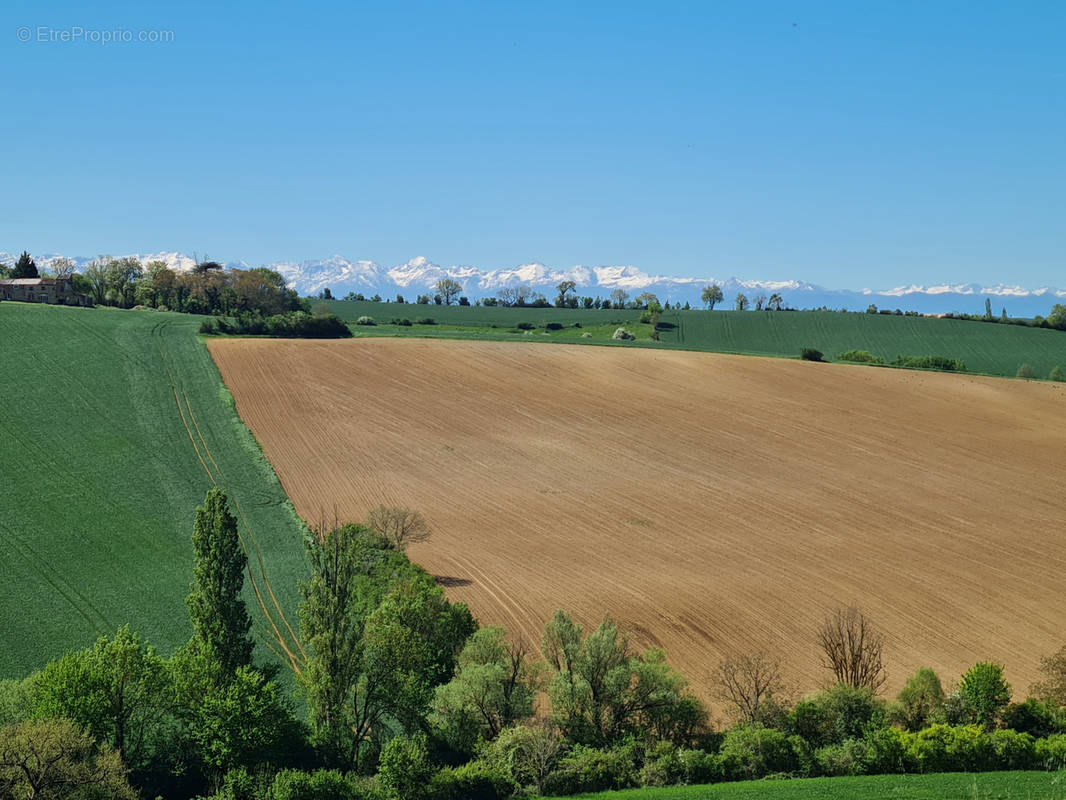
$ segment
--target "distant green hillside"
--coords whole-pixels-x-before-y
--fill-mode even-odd
[[[239,503],[262,552],[277,598],[291,620],[295,617],[296,579],[305,570],[301,528],[277,479],[236,412],[204,344],[195,334],[202,318],[169,313],[52,307],[0,302],[0,552],[0,677],[22,676],[68,648],[83,647],[126,622],[165,653],[182,643],[191,632],[184,603],[192,577],[191,533],[195,509],[214,479]],[[263,616],[248,591],[258,633],[264,632]]]
[[[847,350],[865,350],[890,362],[899,355],[935,355],[964,360],[968,371],[1003,376],[1014,376],[1021,364],[1030,364],[1037,378],[1045,378],[1056,364],[1066,369],[1066,332],[1020,326],[923,317],[810,311],[795,312],[665,311],[660,318],[660,343],[651,342],[651,326],[639,323],[640,311],[443,306],[341,301],[332,301],[329,307],[349,323],[366,314],[380,324],[374,328],[356,328],[357,334],[512,339],[523,334],[514,329],[519,322],[533,325],[535,339],[601,343],[609,339],[616,327],[624,325],[638,336],[637,344],[719,352],[796,357],[804,347],[817,348],[829,359]],[[405,317],[413,322],[425,317],[432,318],[438,325],[401,327],[381,324]],[[567,326],[561,331],[546,331],[544,325],[555,322]]]
[[[948,773],[923,775],[893,775],[752,781],[696,786],[643,789],[576,795],[573,800],[852,800],[884,800],[888,798],[917,800],[1066,800],[1066,776],[1061,772],[1016,772],[966,773]]]

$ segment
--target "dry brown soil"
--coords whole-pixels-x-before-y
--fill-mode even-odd
[[[808,691],[825,683],[814,632],[827,610],[854,602],[885,632],[889,688],[893,693],[918,666],[933,666],[948,684],[979,659],[1001,661],[1019,694],[1036,678],[1038,659],[1066,644],[1066,484],[1066,396],[1062,385],[715,354],[581,346],[390,339],[336,341],[216,340],[209,344],[244,421],[252,428],[303,518],[357,520],[379,502],[421,509],[435,534],[409,554],[442,580],[451,599],[468,603],[483,624],[502,624],[538,643],[543,622],[559,607],[589,626],[609,611],[640,646],[660,645],[703,695],[710,670],[728,652],[763,648],[781,655],[796,686]]]

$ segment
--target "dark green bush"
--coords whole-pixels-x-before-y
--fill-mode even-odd
[[[1034,738],[1028,734],[1006,729],[993,731],[989,736],[993,759],[992,768],[998,770],[1029,770],[1038,768]]]
[[[799,760],[789,737],[781,731],[754,725],[738,725],[726,733],[719,754],[726,779],[735,780],[753,779],[775,773],[791,773],[798,770]]]
[[[543,787],[543,794],[565,795],[631,788],[639,785],[634,744],[610,749],[598,749],[577,745],[559,763],[558,768],[549,775]]]
[[[836,358],[839,361],[845,361],[858,363],[883,364],[883,359],[873,355],[867,351],[863,350],[850,350],[839,354]]]
[[[546,330],[555,331],[561,330],[565,327],[562,323],[556,322],[550,322],[545,325]]]
[[[356,325],[369,326],[375,326],[376,324],[375,320],[372,317],[364,315],[359,317],[355,322]]]
[[[952,359],[940,356],[898,356],[893,364],[900,367],[962,372],[966,370],[965,363],[959,359]]]
[[[800,356],[802,360],[805,360],[817,362],[822,362],[824,359],[823,353],[815,348],[805,347],[802,348]]]
[[[1002,719],[1004,726],[1021,733],[1027,733],[1036,738],[1041,738],[1066,732],[1066,719],[1061,711],[1051,704],[1042,702],[1031,697],[1022,703],[1012,703],[1003,712]]]
[[[893,726],[872,731],[866,736],[866,762],[868,774],[885,774],[911,772],[916,771],[916,765],[908,752],[909,734]]]
[[[263,335],[282,338],[346,338],[352,335],[350,329],[334,315],[324,315],[314,316],[302,311],[296,311],[267,317],[246,313],[232,319],[220,318],[216,320],[206,320],[201,324],[200,333],[209,333],[247,335]]]
[[[427,800],[502,800],[511,796],[518,787],[503,773],[482,762],[474,761],[455,768],[444,768],[433,777],[428,787]]]
[[[519,330],[532,330],[536,327],[532,323],[528,322],[518,322],[515,327]]]
[[[436,323],[434,319],[428,317],[425,317],[414,320],[416,325],[435,325]]]
[[[1044,739],[1040,739],[1035,742],[1035,758],[1039,767],[1050,771],[1056,771],[1066,769],[1066,734],[1055,734]]]
[[[283,770],[276,775],[263,800],[361,800],[363,793],[357,791],[354,785],[341,773],[335,770],[319,770],[309,773],[296,770]]]
[[[819,775],[828,776],[853,776],[866,774],[867,768],[866,760],[867,754],[867,746],[865,742],[855,739],[846,739],[843,743],[826,745],[814,752],[815,767]]]
[[[1022,364],[1018,369],[1015,376],[1019,378],[1031,379],[1035,377],[1035,373],[1032,367],[1028,364]]]

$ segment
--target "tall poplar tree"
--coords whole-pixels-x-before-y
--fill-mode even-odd
[[[216,487],[207,492],[204,506],[197,508],[192,541],[195,555],[194,580],[187,602],[194,630],[193,644],[201,647],[209,657],[216,659],[224,676],[232,676],[239,667],[250,665],[254,644],[249,635],[251,620],[244,602],[240,597],[247,560],[239,540],[236,518],[228,511],[226,495]]]

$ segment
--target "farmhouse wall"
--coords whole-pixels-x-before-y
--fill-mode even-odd
[[[72,279],[68,278],[21,278],[19,279],[0,279],[0,300],[8,300],[72,306],[92,306],[92,301],[88,296],[75,292]]]

